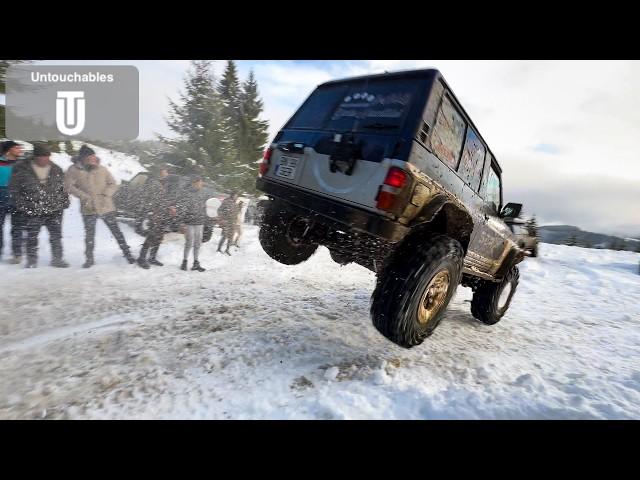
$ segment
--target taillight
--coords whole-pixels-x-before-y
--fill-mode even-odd
[[[263,159],[260,163],[259,172],[259,176],[261,176],[265,175],[269,168],[270,164],[270,160],[273,150],[273,148],[268,148],[264,153]]]
[[[401,189],[406,185],[408,178],[408,173],[397,167],[391,167],[388,172],[384,181],[384,183],[380,188],[377,198],[377,208],[386,211],[391,211],[394,207],[397,197]]]
[[[384,184],[393,187],[397,188],[401,188],[405,185],[408,177],[407,173],[403,170],[399,168],[395,167],[391,167],[388,172],[384,182]]]

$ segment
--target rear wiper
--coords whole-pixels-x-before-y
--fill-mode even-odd
[[[362,125],[362,128],[381,129],[394,129],[398,128],[398,125],[394,125],[379,123],[370,123],[372,124],[368,124]]]

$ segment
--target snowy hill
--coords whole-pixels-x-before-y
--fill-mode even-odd
[[[51,269],[46,231],[41,232],[39,269],[31,270],[0,263],[0,289],[3,293],[0,330],[0,418],[421,418],[541,418],[636,419],[640,417],[640,257],[637,253],[542,244],[539,258],[528,258],[521,266],[521,281],[507,316],[497,326],[484,326],[470,315],[471,290],[460,287],[439,329],[421,346],[408,351],[391,344],[374,329],[369,318],[369,300],[376,276],[355,264],[341,267],[331,261],[328,251],[322,247],[306,264],[289,268],[273,261],[260,249],[256,227],[247,227],[241,248],[231,257],[215,254],[219,230],[200,253],[206,273],[179,271],[183,245],[181,235],[168,235],[159,256],[166,266],[147,271],[127,264],[103,223],[97,223],[96,267],[83,270],[84,233],[76,199],[64,216],[63,233],[65,256],[72,266],[68,270]],[[120,182],[144,170],[134,157],[94,146],[95,151]],[[136,254],[143,239],[123,224],[123,232]],[[52,159],[65,170],[71,163],[69,155],[53,154]]]
[[[91,144],[86,144],[94,150],[100,159],[102,164],[110,170],[117,182],[124,180],[129,180],[138,173],[146,170],[138,161],[138,157],[130,155],[96,146]],[[72,165],[71,156],[66,153],[52,153],[51,160],[58,165],[65,171]],[[76,152],[83,143],[74,141],[73,145]],[[26,149],[32,149],[32,145],[26,142],[22,142]],[[64,143],[61,143],[61,147],[64,147]]]
[[[0,288],[3,292],[0,331],[0,418],[463,418],[577,418],[636,419],[640,417],[640,277],[637,273],[640,254],[541,244],[540,258],[529,258],[522,264],[520,285],[507,316],[496,326],[481,325],[470,314],[471,291],[460,287],[440,327],[422,346],[409,350],[398,348],[379,335],[369,320],[369,300],[376,276],[361,267],[335,265],[323,247],[305,265],[289,267],[276,263],[262,252],[255,227],[247,227],[241,249],[232,258],[215,253],[219,230],[200,254],[206,273],[179,271],[183,243],[180,237],[169,238],[159,251],[165,266],[146,271],[126,263],[104,225],[98,224],[96,267],[83,271],[83,233],[77,210],[65,215],[64,234],[65,256],[73,266],[65,271],[48,267],[48,245],[41,239],[41,267],[31,271],[0,263]],[[143,240],[124,225],[125,236],[136,251]],[[131,167],[112,166],[128,174]]]

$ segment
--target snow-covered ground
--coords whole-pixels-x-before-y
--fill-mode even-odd
[[[470,315],[471,290],[460,288],[438,330],[421,346],[406,351],[380,336],[369,321],[369,299],[376,277],[362,267],[335,265],[324,247],[303,265],[287,267],[269,259],[259,246],[256,227],[247,226],[241,248],[230,257],[215,253],[219,229],[200,254],[206,273],[179,271],[183,238],[169,234],[158,255],[165,265],[146,271],[126,263],[104,224],[98,224],[95,268],[83,270],[83,232],[76,200],[65,215],[64,232],[65,257],[73,266],[65,270],[50,268],[46,230],[42,231],[40,267],[32,271],[3,263],[0,267],[0,287],[3,298],[0,313],[0,418],[311,418],[315,419],[564,418],[640,419],[640,254],[542,244],[539,258],[526,260],[521,266],[521,282],[507,315],[497,326],[483,326]],[[112,161],[120,179],[136,174],[135,160],[128,166]],[[124,233],[136,251],[143,240],[125,225]],[[67,160],[63,154],[56,159],[61,165]]]

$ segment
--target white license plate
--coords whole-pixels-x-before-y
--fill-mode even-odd
[[[298,158],[283,156],[279,159],[279,163],[276,168],[276,175],[285,178],[290,179],[294,179],[299,160]]]

